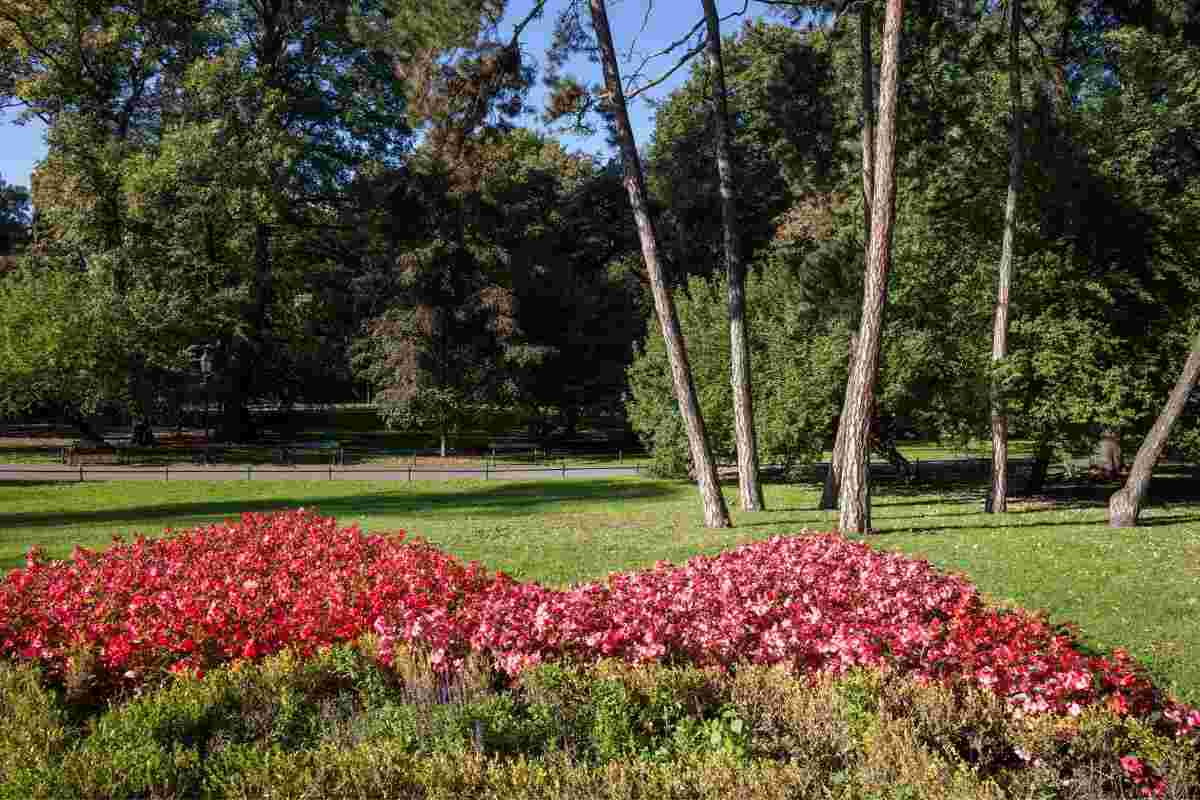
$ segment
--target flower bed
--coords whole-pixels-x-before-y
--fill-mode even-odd
[[[86,660],[89,680],[101,692],[141,683],[166,670],[201,670],[231,660],[257,657],[291,647],[303,653],[375,631],[385,661],[398,641],[427,646],[438,669],[451,669],[471,650],[488,654],[510,676],[542,661],[556,658],[682,661],[729,667],[741,662],[789,664],[800,672],[874,665],[931,680],[969,680],[1004,696],[1014,714],[1077,713],[1087,705],[1104,702],[1119,713],[1156,714],[1181,735],[1200,731],[1200,713],[1165,699],[1123,651],[1092,658],[1080,652],[1070,635],[1027,612],[986,607],[969,581],[939,573],[929,564],[829,535],[775,538],[676,566],[664,564],[560,592],[463,563],[427,544],[337,527],[335,520],[302,510],[267,515],[247,513],[239,522],[185,531],[95,552],[78,549],[71,560],[50,563],[31,551],[25,568],[12,571],[0,585],[0,656],[37,660],[61,680]]]

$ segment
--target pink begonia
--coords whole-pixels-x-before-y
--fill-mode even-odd
[[[798,672],[840,672],[859,666],[880,666],[927,681],[970,681],[1002,696],[1013,714],[1073,714],[1100,702],[1117,712],[1145,715],[1158,710],[1179,737],[1200,734],[1200,712],[1164,698],[1124,650],[1096,658],[1081,653],[1069,633],[1028,612],[987,607],[967,579],[939,572],[927,563],[827,534],[777,537],[674,565],[668,563],[559,591],[463,563],[428,544],[338,527],[335,520],[301,510],[271,514],[245,514],[240,521],[116,545],[100,553],[78,548],[70,560],[50,563],[36,549],[0,583],[0,655],[43,662],[51,675],[61,675],[72,652],[89,647],[97,655],[97,690],[152,680],[164,670],[197,673],[232,659],[259,658],[289,647],[303,654],[374,631],[385,662],[400,642],[421,645],[439,670],[455,670],[471,650],[488,655],[509,676],[554,658],[684,661],[727,669],[741,663],[786,664]]]

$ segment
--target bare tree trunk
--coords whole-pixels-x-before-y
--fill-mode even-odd
[[[727,274],[731,353],[731,378],[734,410],[735,438],[738,466],[740,507],[747,511],[765,511],[765,502],[761,485],[754,418],[748,323],[745,312],[745,290],[746,270],[739,241],[725,78],[721,51],[720,26],[715,0],[702,0],[706,19],[708,36],[706,46],[713,88],[716,141],[716,155],[722,204],[724,246]]]
[[[1100,459],[1100,467],[1103,477],[1113,479],[1119,476],[1123,465],[1123,460],[1120,439],[1120,431],[1115,429],[1106,429],[1101,432],[1101,437],[1098,447],[1098,455]]]
[[[874,173],[875,165],[874,152],[875,118],[873,79],[873,58],[871,42],[872,18],[870,2],[863,2],[859,16],[860,38],[862,126],[862,188],[864,212],[864,249],[869,250],[872,223],[871,206],[874,199]],[[829,469],[826,474],[819,509],[830,510],[837,507],[840,490],[845,427],[840,421],[845,418],[846,404],[844,399],[842,415],[839,419]],[[852,368],[857,348],[857,334],[851,333],[848,359]],[[870,254],[864,251],[864,259]]]
[[[1009,0],[1009,40],[1008,44],[1010,120],[1009,144],[1009,177],[1001,255],[998,272],[998,291],[994,318],[992,360],[994,366],[1006,358],[1010,292],[1014,255],[1017,209],[1022,180],[1022,134],[1023,126],[1020,60],[1021,0]],[[1008,420],[998,381],[993,374],[990,391],[992,443],[991,487],[985,506],[985,513],[1002,513],[1007,511]]]
[[[865,238],[869,249],[872,220],[871,208],[874,201],[875,181],[875,112],[873,78],[873,57],[871,41],[872,15],[870,3],[864,2],[860,10],[859,20],[860,34],[862,126],[862,182],[864,210]]]
[[[629,118],[604,0],[590,0],[591,15],[599,46],[607,93],[606,101],[613,115],[624,164],[624,180],[638,231],[643,255],[670,364],[676,396],[684,422],[701,495],[706,528],[722,528],[731,526],[729,514],[721,491],[702,416],[671,291],[665,281],[658,253],[658,240],[650,217],[644,177]]]
[[[1111,527],[1135,527],[1149,485],[1153,469],[1165,448],[1171,428],[1184,408],[1190,392],[1200,378],[1200,334],[1198,334],[1178,380],[1170,395],[1164,408],[1139,449],[1125,486],[1109,499],[1109,523]]]
[[[819,510],[829,510],[836,509],[838,505],[841,482],[842,460],[844,453],[844,443],[845,427],[841,422],[846,412],[845,400],[841,415],[838,419],[838,424],[829,468],[826,474],[819,506]],[[848,375],[853,369],[853,365],[857,348],[857,332],[852,332],[849,338],[848,357]]]
[[[1028,496],[1039,494],[1043,492],[1048,475],[1050,461],[1053,454],[1051,446],[1045,441],[1039,443],[1035,450],[1035,458],[1023,492]]]
[[[880,103],[875,145],[876,164],[872,208],[872,223],[867,262],[865,266],[863,306],[854,363],[848,381],[842,425],[846,428],[842,464],[839,529],[843,532],[868,532],[871,526],[868,464],[870,423],[874,404],[883,319],[887,293],[887,279],[891,264],[891,251],[895,209],[895,159],[900,31],[904,0],[887,0],[884,27],[880,85]]]

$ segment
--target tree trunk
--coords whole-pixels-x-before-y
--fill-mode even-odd
[[[1124,487],[1112,496],[1109,503],[1109,523],[1111,527],[1132,527],[1137,524],[1140,508],[1148,489],[1153,468],[1163,453],[1172,427],[1182,411],[1190,393],[1200,377],[1200,333],[1195,339],[1178,381],[1172,391],[1164,408],[1140,447]]]
[[[1034,461],[1024,489],[1024,494],[1028,496],[1039,494],[1043,492],[1048,474],[1052,451],[1049,445],[1043,442],[1036,448]]]
[[[447,454],[447,437],[444,431],[440,435],[440,456],[444,459]]]
[[[245,442],[255,439],[255,432],[247,405],[251,366],[251,362],[247,354],[250,347],[243,345],[235,357],[228,366],[228,370],[219,388],[221,407],[220,417],[215,435],[216,440],[222,442]]]
[[[1103,476],[1108,479],[1114,479],[1119,476],[1123,465],[1119,430],[1106,429],[1102,432],[1098,450],[1098,454],[1100,461],[1100,469]]]
[[[859,25],[860,31],[861,89],[862,190],[864,213],[864,264],[869,256],[872,220],[871,207],[874,200],[874,168],[875,109],[873,81],[873,56],[871,43],[872,15],[870,2],[863,2],[860,11]],[[819,510],[830,510],[837,507],[841,484],[842,462],[844,454],[844,427],[841,423],[847,410],[844,398],[843,412],[840,416],[829,467],[826,474],[819,506]],[[857,334],[850,335],[848,358],[852,370],[857,348]]]
[[[874,180],[875,160],[874,156],[875,116],[873,78],[873,58],[871,42],[872,14],[869,2],[862,2],[859,21],[860,33],[862,128],[861,132],[863,156],[862,161],[862,185],[864,206],[865,246],[869,248],[872,221],[871,208],[874,198]]]
[[[81,443],[85,445],[107,447],[109,446],[103,435],[93,426],[87,416],[77,409],[67,408],[66,413],[67,420],[82,434]]]
[[[994,318],[992,360],[994,366],[1006,359],[1010,290],[1013,266],[1018,203],[1022,180],[1022,134],[1023,128],[1021,82],[1019,51],[1021,23],[1021,0],[1009,0],[1009,40],[1008,44],[1010,121],[1009,142],[1009,177],[1001,255],[998,272],[998,292]],[[984,509],[988,513],[1002,513],[1007,511],[1008,419],[998,380],[993,374],[990,390],[992,445],[991,487]]]
[[[843,417],[839,415],[833,450],[831,454],[830,465],[825,477],[822,494],[819,504],[819,510],[830,510],[837,509],[841,483],[842,459],[844,455],[844,440],[845,428],[841,423]],[[848,357],[848,375],[853,369],[853,365],[857,348],[857,333],[852,333],[849,338]],[[844,415],[846,411],[844,402],[842,413]]]
[[[748,324],[745,312],[745,290],[746,270],[741,251],[737,219],[726,88],[721,51],[720,26],[715,0],[702,0],[707,24],[707,54],[713,86],[714,112],[716,136],[716,155],[722,205],[724,248],[727,272],[731,354],[731,376],[739,482],[740,507],[748,512],[766,510],[761,484],[754,419]]]
[[[644,178],[629,118],[604,0],[590,0],[591,15],[599,47],[607,92],[606,101],[612,113],[624,164],[624,181],[638,230],[643,255],[670,364],[676,396],[685,425],[701,494],[706,528],[723,528],[731,525],[712,456],[672,295],[665,281],[658,252],[658,242],[650,216]]]
[[[868,464],[870,423],[875,401],[875,390],[891,253],[895,206],[896,129],[900,32],[904,0],[887,0],[880,81],[880,107],[875,143],[875,163],[871,235],[865,268],[863,306],[853,369],[849,377],[841,425],[846,428],[842,463],[839,528],[843,533],[868,532],[871,526]]]

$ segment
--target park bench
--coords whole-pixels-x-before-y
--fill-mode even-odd
[[[528,454],[534,454],[538,448],[533,444],[526,442],[513,442],[493,441],[488,443],[488,452],[495,455]]]
[[[88,446],[75,443],[63,449],[63,460],[65,464],[72,465],[95,464],[106,464],[115,465],[124,463],[123,448],[111,446]]]
[[[272,451],[272,463],[291,466],[295,464],[297,456],[302,452],[315,452],[319,454],[328,454],[330,458],[330,465],[344,465],[345,459],[344,449],[338,441],[315,441],[311,442],[298,442],[281,444]]]

